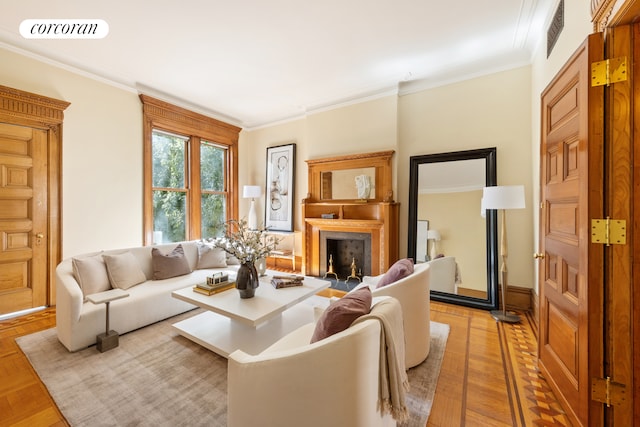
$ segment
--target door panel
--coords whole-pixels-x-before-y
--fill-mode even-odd
[[[540,308],[539,365],[571,419],[577,425],[589,424],[590,391],[590,351],[602,354],[601,346],[590,328],[589,317],[591,313],[597,317],[602,310],[602,301],[597,297],[603,281],[590,275],[589,264],[592,256],[596,256],[590,248],[590,218],[602,205],[602,191],[590,193],[591,185],[603,186],[593,178],[602,177],[602,151],[603,88],[590,88],[589,70],[591,62],[601,60],[603,55],[603,42],[600,34],[593,34],[575,53],[542,94],[541,177],[540,249],[546,255],[540,265]],[[602,325],[599,333],[602,338]]]
[[[47,304],[47,218],[47,131],[0,123],[0,315]]]

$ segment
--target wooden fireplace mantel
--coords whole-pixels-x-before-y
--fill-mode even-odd
[[[320,265],[321,256],[320,251],[321,232],[335,232],[366,233],[371,236],[371,275],[383,274],[398,258],[398,229],[399,203],[392,201],[391,181],[391,159],[393,151],[371,153],[307,161],[309,169],[309,195],[302,203],[303,235],[303,274],[321,277],[326,271],[327,266]],[[321,187],[323,173],[329,171],[357,169],[369,166],[375,170],[374,180],[377,193],[368,200],[343,200],[323,199]]]

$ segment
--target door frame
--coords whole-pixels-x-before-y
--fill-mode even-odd
[[[639,337],[638,328],[632,328],[640,319],[640,312],[634,310],[634,296],[640,296],[637,286],[632,285],[640,279],[634,267],[634,254],[638,251],[635,238],[640,239],[639,231],[635,225],[639,218],[640,210],[634,208],[640,201],[634,194],[640,182],[639,162],[640,154],[635,128],[635,81],[640,81],[640,70],[632,66],[634,59],[639,57],[640,32],[637,24],[608,27],[605,34],[606,58],[626,57],[631,71],[627,80],[612,84],[606,89],[605,106],[607,113],[605,119],[605,170],[605,217],[626,220],[627,228],[627,244],[605,247],[604,322],[605,363],[603,367],[603,378],[610,377],[612,382],[625,385],[628,398],[605,409],[605,424],[610,425],[633,425],[634,403],[637,415],[640,399],[636,399],[639,384],[634,372],[639,358],[634,353],[634,343]]]
[[[71,103],[0,85],[0,122],[13,125],[23,126],[45,130],[47,134],[48,190],[47,201],[48,216],[47,249],[47,305],[52,306],[56,304],[55,283],[55,270],[61,258],[62,207],[61,202],[62,178],[61,168],[62,164],[62,128],[64,116],[64,111]]]
[[[606,410],[608,424],[632,425],[633,420],[640,419],[640,375],[635,375],[640,369],[640,354],[634,347],[634,342],[640,342],[640,329],[632,325],[640,325],[640,309],[634,307],[634,300],[640,301],[640,245],[634,245],[635,240],[640,242],[640,227],[634,227],[640,220],[640,197],[634,197],[640,183],[640,143],[635,124],[640,121],[635,104],[637,92],[634,82],[640,81],[640,70],[630,65],[634,60],[629,60],[630,70],[627,82],[615,83],[608,92],[606,106],[609,113],[607,120],[606,139],[612,142],[608,152],[610,176],[607,192],[611,195],[605,208],[612,218],[618,218],[627,220],[627,245],[611,247],[607,255],[606,287],[607,305],[604,315],[607,365],[605,369],[605,376],[610,376],[612,381],[625,384],[628,399],[624,406]],[[608,58],[622,55],[629,55],[636,58],[640,57],[640,31],[637,24],[640,13],[640,0],[592,0],[591,9],[595,31],[604,31]],[[616,171],[624,170],[624,175],[613,175]],[[630,26],[621,32],[623,26]]]
[[[640,353],[634,347],[634,342],[640,342],[640,329],[632,325],[640,325],[640,310],[633,304],[636,299],[640,302],[640,245],[634,245],[635,240],[640,242],[640,227],[634,227],[640,220],[640,197],[634,197],[640,186],[640,138],[635,130],[640,120],[640,109],[634,105],[639,92],[633,82],[640,81],[640,67],[633,67],[634,58],[640,58],[640,27],[636,23],[640,17],[640,0],[591,0],[591,14],[595,31],[602,31],[605,36],[606,58],[627,56],[629,69],[628,80],[611,85],[606,89],[605,102],[605,137],[606,167],[604,188],[607,195],[604,208],[605,214],[614,219],[624,219],[627,223],[627,245],[613,245],[605,249],[604,312],[599,316],[604,328],[605,363],[602,367],[604,377],[610,377],[611,381],[625,385],[626,401],[620,406],[603,407],[605,425],[632,425],[634,420],[640,419],[640,374]]]

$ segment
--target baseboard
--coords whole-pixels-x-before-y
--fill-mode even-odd
[[[508,286],[506,298],[507,302],[506,307],[512,310],[527,311],[532,309],[532,296],[531,296],[533,289],[529,288],[520,287],[514,286]],[[502,307],[502,298],[501,300],[502,293],[501,284],[498,289],[499,299],[499,307]]]
[[[531,304],[532,310],[531,308],[532,315],[535,325],[536,329],[539,324],[539,297],[535,290],[531,289]]]

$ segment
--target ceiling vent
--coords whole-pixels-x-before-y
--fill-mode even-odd
[[[560,0],[560,1],[547,31],[547,58],[549,57],[561,33],[564,26],[564,0]]]

